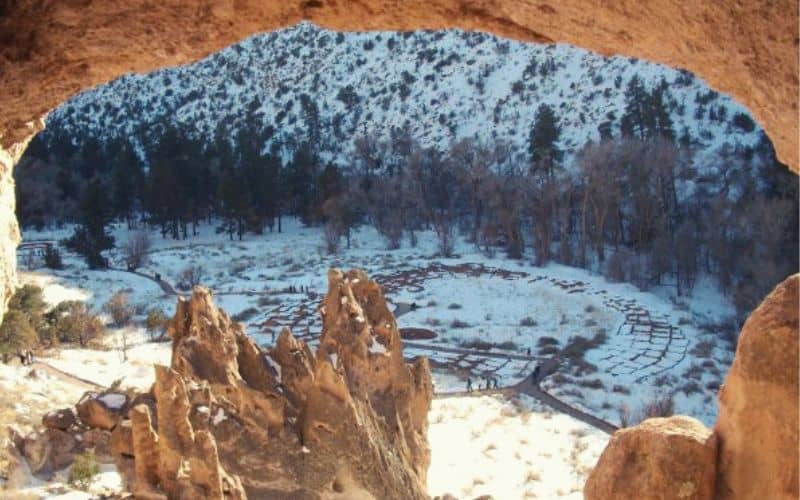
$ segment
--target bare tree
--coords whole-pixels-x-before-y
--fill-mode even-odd
[[[127,242],[124,247],[124,253],[128,270],[135,270],[147,264],[152,243],[149,232],[145,230],[140,230],[130,234]]]
[[[204,268],[201,265],[193,264],[184,269],[179,276],[178,287],[183,290],[191,290],[196,286],[200,284],[205,272]]]
[[[584,147],[579,156],[579,164],[584,181],[584,185],[581,202],[581,231],[579,261],[581,266],[586,266],[586,249],[590,241],[592,246],[601,264],[605,259],[605,245],[606,229],[610,218],[619,211],[619,203],[621,196],[621,187],[617,155],[618,144],[613,141],[606,141],[599,144],[590,143]]]
[[[103,310],[111,316],[116,327],[123,327],[130,323],[133,316],[133,307],[129,304],[128,294],[122,291],[118,291],[112,295],[110,299],[103,305]]]

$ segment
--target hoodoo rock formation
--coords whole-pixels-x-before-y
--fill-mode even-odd
[[[586,500],[683,498],[706,499],[795,499],[799,497],[798,422],[798,377],[800,325],[798,318],[800,275],[794,275],[779,285],[749,317],[741,332],[734,361],[720,394],[720,414],[713,432],[687,417],[647,420],[634,428],[618,431],[613,437],[585,485],[584,492]]]
[[[190,299],[180,299],[169,329],[173,344],[171,367],[156,366],[156,381],[151,391],[156,405],[134,404],[112,434],[112,445],[123,469],[127,469],[132,491],[139,498],[426,498],[425,485],[430,456],[427,441],[427,414],[431,404],[432,386],[427,359],[418,359],[412,366],[404,363],[399,332],[379,286],[358,270],[345,274],[332,269],[328,294],[321,309],[324,320],[320,349],[314,355],[309,347],[284,330],[272,352],[264,352],[245,334],[243,328],[214,306],[210,291],[196,287]]]
[[[0,161],[0,321],[16,279],[15,249],[20,237],[14,213],[12,169],[32,135],[41,128],[44,114],[75,93],[128,72],[141,72],[196,60],[254,33],[282,27],[307,19],[331,29],[349,30],[458,28],[483,30],[518,39],[539,42],[566,42],[608,54],[625,54],[691,70],[707,80],[711,86],[735,97],[749,108],[768,133],[781,159],[798,171],[798,4],[791,0],[720,1],[628,0],[589,3],[579,0],[548,2],[429,0],[338,2],[334,0],[237,1],[207,0],[188,2],[7,0],[0,3]]]

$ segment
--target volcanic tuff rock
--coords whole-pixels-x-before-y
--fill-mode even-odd
[[[749,317],[741,332],[734,361],[720,393],[720,413],[715,428],[720,444],[717,487],[719,499],[749,498],[796,499],[800,496],[798,488],[798,451],[800,447],[798,440],[798,395],[800,391],[798,384],[798,349],[799,325],[798,316],[800,275],[795,275],[781,283]]]
[[[72,408],[67,408],[65,409],[57,410],[49,412],[42,417],[42,424],[46,427],[62,430],[66,430],[77,423],[77,418]]]
[[[24,436],[11,429],[11,439],[19,453],[24,457],[32,473],[41,477],[49,477],[55,472],[71,464],[74,460],[75,454],[80,451],[78,441],[72,433],[53,428],[45,428],[44,430],[32,432]]]
[[[141,498],[245,498],[425,498],[425,478],[430,459],[426,434],[432,387],[427,360],[420,359],[411,366],[404,364],[399,333],[379,287],[360,270],[344,274],[333,269],[329,275],[329,291],[321,309],[324,321],[321,345],[316,354],[285,329],[270,353],[263,352],[225,313],[214,306],[210,291],[196,287],[190,299],[180,299],[168,331],[173,341],[171,367],[156,366],[155,412],[145,404],[133,405],[118,429],[130,427],[130,435],[116,429],[111,441],[122,463],[131,451],[134,458],[132,491]]]
[[[584,487],[584,495],[587,500],[599,499],[632,500],[665,500],[677,498],[697,500],[713,498],[717,444],[712,432],[700,422],[692,418],[683,416],[675,416],[668,418],[658,418],[650,419],[637,426],[615,432]]]
[[[739,337],[735,358],[719,396],[720,412],[713,433],[689,417],[647,420],[638,426],[616,432],[584,486],[586,499],[633,498],[714,498],[727,500],[740,499],[795,499],[799,497],[798,422],[798,378],[800,323],[798,316],[800,275],[794,275],[779,285],[748,318]]]

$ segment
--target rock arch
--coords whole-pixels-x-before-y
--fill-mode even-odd
[[[607,54],[625,54],[688,69],[703,77],[712,87],[730,94],[747,106],[769,134],[782,161],[796,171],[800,166],[798,159],[798,3],[792,0],[765,0],[741,1],[617,0],[613,1],[549,0],[207,0],[131,0],[123,3],[106,0],[0,0],[0,283],[0,304],[4,304],[15,278],[15,248],[20,236],[15,220],[12,169],[31,136],[41,128],[44,114],[78,91],[132,71],[140,72],[199,59],[252,33],[278,28],[306,19],[332,29],[353,30],[435,28],[454,27],[483,30],[518,39],[542,42],[566,42]]]

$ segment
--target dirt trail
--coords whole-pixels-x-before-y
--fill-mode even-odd
[[[87,379],[82,378],[75,375],[59,369],[47,363],[40,361],[35,361],[30,367],[42,372],[44,372],[58,379],[86,387],[89,390],[103,390],[107,388],[103,386]]]
[[[566,414],[589,425],[609,434],[613,434],[619,427],[572,406],[546,392],[533,382],[532,374],[515,385],[502,388],[485,390],[475,390],[471,392],[462,391],[434,394],[435,399],[444,399],[456,397],[475,397],[498,394],[510,398],[521,394],[525,394],[548,406],[557,412]]]
[[[109,269],[121,272],[125,272],[139,276],[150,280],[158,284],[165,294],[175,296],[179,294],[176,291],[172,286],[172,285],[162,279],[158,279],[154,276],[150,275],[137,271],[114,267],[109,267]]]

